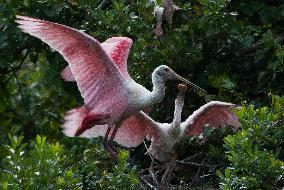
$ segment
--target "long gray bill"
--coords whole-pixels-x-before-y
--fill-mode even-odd
[[[174,74],[174,75],[177,79],[186,83],[198,91],[203,95],[207,94],[207,92],[205,90],[191,82],[187,80],[175,73]]]

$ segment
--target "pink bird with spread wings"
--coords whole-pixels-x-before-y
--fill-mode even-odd
[[[203,132],[203,128],[207,123],[211,128],[231,126],[235,129],[240,125],[237,117],[232,110],[236,105],[231,103],[216,101],[212,101],[202,106],[191,115],[183,122],[181,122],[181,115],[184,102],[185,92],[187,87],[181,84],[177,87],[179,88],[179,93],[175,101],[175,105],[174,118],[172,123],[162,123],[156,122],[144,112],[140,112],[136,115],[125,120],[118,131],[114,140],[118,143],[126,147],[134,147],[142,143],[146,136],[150,136],[151,144],[147,152],[156,159],[162,162],[169,162],[176,158],[176,154],[173,146],[180,141],[185,135],[196,136]],[[106,132],[108,126],[102,125],[85,131],[81,136],[89,138],[101,136]]]
[[[149,91],[144,87],[133,80],[129,75],[127,69],[127,59],[132,43],[131,39],[124,37],[116,37],[110,38],[101,44],[97,40],[83,32],[67,26],[24,16],[17,16],[17,22],[22,30],[27,33],[40,39],[61,54],[70,66],[64,70],[62,74],[67,80],[75,80],[79,90],[84,100],[84,106],[70,110],[66,113],[63,132],[68,136],[79,136],[87,130],[98,125],[107,124],[108,126],[105,133],[104,144],[111,154],[115,156],[116,149],[111,145],[118,129],[122,124],[124,120],[132,116],[132,120],[137,120],[142,114],[140,111],[150,107],[160,102],[165,94],[165,82],[168,80],[179,80],[188,84],[199,91],[204,92],[204,90],[175,73],[172,69],[165,65],[158,66],[152,74],[153,90]],[[135,127],[133,125],[130,130],[135,131]]]
[[[156,159],[162,162],[167,162],[174,161],[177,157],[174,147],[183,137],[188,135],[192,136],[196,136],[202,133],[205,125],[207,125],[212,128],[231,126],[234,130],[238,128],[240,124],[236,115],[233,111],[233,109],[237,105],[230,103],[218,101],[212,101],[202,106],[197,110],[192,113],[184,122],[181,122],[182,109],[184,105],[185,92],[187,88],[185,85],[180,84],[178,87],[179,89],[179,93],[175,101],[175,106],[173,122],[171,123],[152,123],[151,129],[149,134],[151,138],[151,144],[147,152],[151,155]]]

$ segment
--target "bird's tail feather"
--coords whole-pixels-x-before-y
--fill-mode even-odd
[[[63,129],[63,133],[67,136],[74,137],[78,129],[81,125],[84,119],[87,115],[89,113],[89,109],[85,106],[83,106],[81,107],[75,108],[67,112],[64,118],[64,123],[62,127]]]
[[[61,73],[61,77],[66,81],[75,81],[75,79],[73,75],[70,67],[68,66],[66,67],[65,68]]]

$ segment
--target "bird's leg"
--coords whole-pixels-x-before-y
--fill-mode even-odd
[[[111,126],[108,126],[106,133],[103,140],[103,144],[107,144],[108,138],[108,136],[111,130]]]
[[[117,154],[118,153],[117,149],[113,146],[113,141],[117,132],[117,131],[121,125],[121,121],[120,123],[118,123],[115,125],[111,135],[109,139],[108,138],[108,142],[107,142],[110,148]]]
[[[108,139],[109,134],[111,130],[111,126],[108,126],[108,128],[104,137],[103,142],[104,147],[105,147],[110,154],[113,160],[116,160],[116,152],[114,152],[114,150],[109,146]]]
[[[149,154],[149,156],[151,159],[151,163],[149,168],[149,172],[151,176],[154,183],[155,183],[156,187],[159,187],[160,185],[155,175],[153,167],[154,166],[154,162],[155,162],[153,157]]]
[[[167,189],[168,187],[168,180],[170,176],[170,174],[172,170],[173,169],[175,164],[174,161],[176,160],[175,157],[173,157],[170,162],[170,163],[167,164],[167,168],[165,172],[162,177],[161,182],[160,184],[162,189]]]
[[[146,155],[148,155],[150,157],[151,161],[151,163],[148,170],[150,175],[151,176],[153,181],[158,189],[159,185],[160,186],[158,181],[155,175],[153,167],[154,167],[155,160],[154,159],[150,153],[148,151],[149,148],[147,146],[144,140],[144,145],[147,151],[145,154]]]

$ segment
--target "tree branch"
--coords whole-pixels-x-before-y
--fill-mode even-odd
[[[25,61],[28,56],[30,52],[30,49],[27,49],[27,51],[23,58],[18,66],[12,67],[11,68],[11,69],[6,72],[8,73],[13,72],[21,68],[21,67]]]
[[[11,79],[14,74],[15,76],[15,72],[19,69],[21,68],[24,63],[30,52],[30,48],[29,50],[28,48],[26,53],[20,62],[19,65],[18,65],[14,67],[10,66],[11,68],[5,72],[7,73],[11,73],[12,71],[12,74],[4,81],[0,83],[4,84],[7,84]]]

